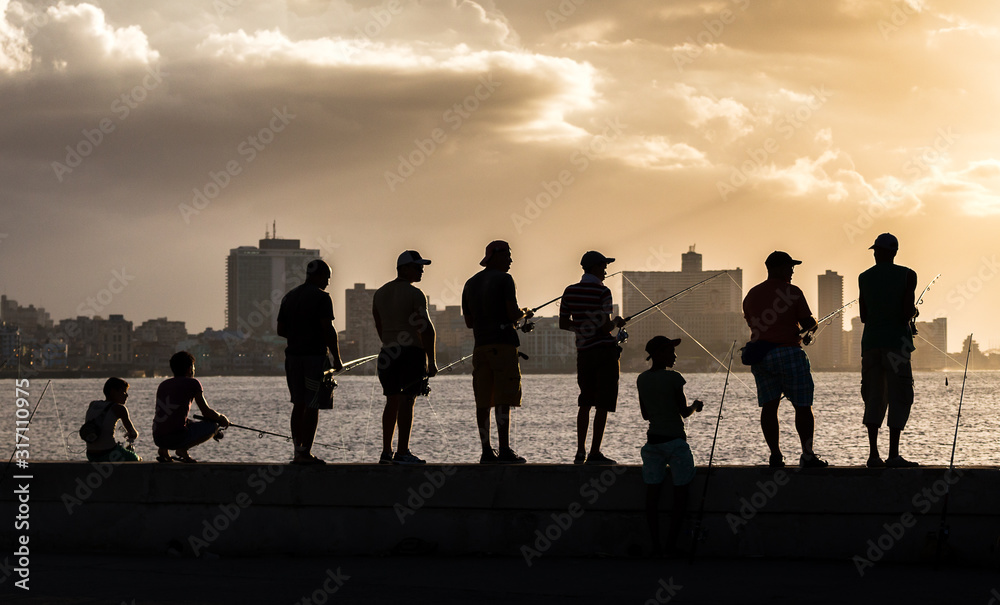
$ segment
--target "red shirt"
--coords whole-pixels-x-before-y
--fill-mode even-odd
[[[744,317],[751,330],[751,341],[761,340],[783,346],[801,346],[800,325],[808,322],[812,315],[802,291],[790,283],[774,279],[768,279],[749,290],[743,302]]]

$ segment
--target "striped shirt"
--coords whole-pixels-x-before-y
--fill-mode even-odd
[[[608,331],[599,330],[607,321],[613,310],[611,290],[595,277],[586,273],[579,283],[568,286],[564,291],[560,306],[560,320],[569,319],[576,336],[576,346],[578,350],[588,349],[597,346],[615,344],[617,339]]]

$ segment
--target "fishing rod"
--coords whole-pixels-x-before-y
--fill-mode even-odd
[[[511,325],[525,333],[529,332],[535,327],[535,322],[532,322],[525,318],[524,322],[521,326],[517,326],[517,322],[510,324],[502,324],[500,329],[505,329]],[[559,300],[564,296],[560,295],[536,307],[527,310],[533,315],[543,308]],[[617,272],[607,275],[605,279],[622,273],[624,271],[617,271]]]
[[[910,320],[909,323],[910,330],[912,335],[917,335],[917,330],[915,320],[920,311],[916,310],[917,306],[921,305],[924,294],[928,291],[941,275],[939,272],[928,284],[921,293],[914,304],[915,314]]]
[[[681,296],[686,293],[714,279],[723,275],[727,275],[728,271],[723,271],[684,289],[627,317],[623,318],[626,323],[645,314],[661,305]],[[620,326],[616,338],[618,345],[627,343],[628,335],[623,326]]]
[[[848,308],[858,302],[860,298],[856,298],[841,307],[818,320],[814,326],[800,331],[803,336],[802,340],[804,345],[808,345],[812,343],[815,337],[823,329],[821,328],[813,333],[820,325],[846,310]]]
[[[424,396],[429,396],[431,390],[428,376],[425,376],[417,381],[411,382],[402,388],[401,391],[405,392],[417,384],[422,384],[418,394]],[[474,352],[469,354],[438,369],[435,375],[437,375],[449,371],[454,367],[464,362],[473,356]],[[526,356],[520,353],[518,354],[526,358]]]
[[[329,369],[324,372],[321,381],[323,386],[331,390],[337,388],[338,386],[335,376],[351,371],[355,368],[365,364],[378,358],[378,354],[375,354],[355,359],[343,364],[340,370]]]
[[[268,435],[283,438],[291,442],[292,437],[287,435],[241,425],[230,422],[227,428],[231,427],[257,433],[257,436],[260,440],[264,435]],[[326,444],[325,443],[313,442],[313,445],[335,449],[344,449],[349,450],[350,448],[346,446]],[[208,420],[204,417],[196,414],[192,417],[197,420]]]
[[[28,428],[30,428],[30,423],[38,408],[42,399],[47,391],[52,381],[48,380],[33,409],[26,422]],[[15,456],[19,448],[15,447],[5,469],[2,477],[0,477],[0,484],[6,479],[8,471],[11,467]],[[27,428],[23,433],[15,431],[17,435],[21,435],[27,432]]]
[[[946,523],[947,512],[951,487],[946,480],[946,491],[943,502],[935,555],[935,564],[939,563],[944,543],[947,539],[949,532],[949,528]],[[949,466],[949,472],[954,471],[954,460],[956,448],[959,425],[969,363],[972,347],[972,334],[970,334],[968,341],[969,345],[965,367],[961,392],[956,420],[956,424]]]
[[[736,341],[734,340],[730,352],[730,360],[728,365],[726,378],[721,398],[709,460],[702,492],[700,505],[693,532],[694,540],[690,557],[689,564],[694,562],[697,545],[701,537],[702,530],[701,525],[703,517],[708,489],[709,479],[711,475],[712,465],[719,427],[721,422],[723,405],[727,390],[733,360],[735,353]]]

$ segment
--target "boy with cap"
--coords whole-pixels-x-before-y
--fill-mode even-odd
[[[483,259],[478,263],[485,268],[469,279],[464,286],[462,297],[462,311],[466,325],[474,331],[473,370],[473,387],[476,404],[477,424],[482,446],[481,464],[518,464],[527,462],[511,448],[509,440],[510,408],[521,406],[521,377],[519,369],[519,340],[515,324],[523,318],[531,318],[531,310],[518,308],[515,283],[509,272],[512,262],[511,248],[507,242],[498,240],[487,245]],[[490,408],[495,408],[499,450],[493,450],[490,441]]]
[[[646,510],[653,555],[662,554],[659,529],[659,499],[669,465],[674,487],[674,498],[666,545],[669,551],[675,551],[682,521],[689,497],[690,486],[695,474],[692,454],[686,439],[683,419],[703,409],[703,403],[697,399],[689,406],[683,391],[684,379],[681,374],[671,369],[676,361],[675,347],[682,341],[660,335],[649,340],[645,347],[651,367],[637,377],[637,387],[642,418],[649,422],[646,444],[641,449],[643,479],[647,485]]]
[[[864,326],[861,345],[862,355],[862,377],[861,390],[865,408],[863,422],[868,431],[870,455],[866,465],[871,468],[887,467],[916,467],[917,463],[904,459],[899,453],[899,440],[908,418],[914,397],[911,357],[914,345],[909,323],[918,314],[915,305],[916,273],[911,269],[893,263],[898,249],[898,239],[890,233],[880,234],[869,249],[873,251],[875,265],[859,275],[859,296],[860,316]],[[888,410],[890,441],[888,458],[883,462],[879,454],[877,443],[879,430]]]
[[[576,332],[578,386],[581,390],[578,399],[579,410],[577,417],[578,448],[573,464],[597,464],[612,465],[617,463],[602,453],[601,448],[608,412],[616,412],[621,349],[611,331],[625,325],[625,320],[618,316],[611,320],[613,305],[611,291],[602,283],[606,276],[608,264],[615,260],[595,251],[588,251],[582,256],[581,263],[584,273],[579,283],[568,286],[564,291],[560,302],[559,329]],[[586,438],[591,407],[595,408],[593,437],[589,456],[586,451]]]
[[[423,268],[431,263],[416,251],[408,250],[398,255],[396,268],[397,277],[377,290],[373,297],[372,312],[376,329],[382,343],[377,363],[377,373],[387,400],[382,417],[383,447],[379,464],[422,464],[426,462],[410,452],[408,445],[412,423],[415,398],[421,389],[425,377],[433,377],[437,371],[435,351],[435,330],[428,314],[426,295],[412,284],[422,280]],[[392,438],[397,424],[399,429],[396,454],[392,450]]]
[[[765,281],[750,289],[743,302],[744,317],[751,330],[751,343],[761,344],[766,353],[749,364],[756,382],[762,432],[770,450],[769,467],[784,468],[784,462],[779,445],[778,406],[783,393],[789,400],[795,411],[795,425],[802,447],[800,467],[826,467],[828,463],[820,459],[812,450],[814,426],[812,408],[814,389],[809,360],[801,345],[803,334],[816,329],[816,324],[802,291],[791,283],[794,267],[802,263],[783,251],[773,251],[765,261],[768,276]]]

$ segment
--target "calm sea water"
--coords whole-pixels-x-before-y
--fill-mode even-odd
[[[514,412],[513,445],[531,463],[568,463],[575,453],[576,384],[574,375],[526,375],[523,379],[523,407]],[[470,375],[447,375],[433,379],[431,396],[417,399],[411,445],[414,453],[434,463],[476,463],[480,453]],[[332,447],[315,447],[313,452],[330,462],[376,462],[381,444],[380,418],[384,400],[375,377],[349,376],[340,377],[333,411],[321,411],[317,440]],[[28,433],[32,460],[85,460],[85,448],[77,433],[89,401],[102,398],[103,379],[53,379],[43,397],[46,380],[33,379],[29,390],[31,406],[42,398]],[[962,372],[928,372],[915,375],[916,400],[901,448],[903,455],[926,465],[945,465],[949,463],[962,384]],[[862,409],[858,373],[816,373],[816,423],[815,450],[834,465],[862,465],[867,457],[867,437],[861,422]],[[240,425],[288,434],[290,406],[284,377],[201,377],[209,404]],[[998,399],[1000,372],[979,371],[968,374],[955,457],[956,465],[996,465],[1000,463]],[[752,375],[741,372],[732,374],[724,402],[714,457],[715,464],[753,465],[766,463],[768,451],[761,435]],[[624,464],[641,464],[638,448],[643,444],[646,426],[639,413],[634,374],[622,374],[618,411],[610,416],[602,451]],[[286,462],[293,451],[287,440],[231,427],[222,442],[209,442],[191,451],[197,459],[207,461]],[[704,401],[706,410],[687,419],[687,434],[698,465],[708,463],[725,377],[725,369],[717,373],[687,374],[686,396]],[[130,379],[129,412],[140,434],[136,449],[146,461],[156,457],[150,433],[158,378]],[[7,437],[1,449],[7,458],[14,449],[15,381],[3,380],[0,428]],[[793,424],[794,413],[786,400],[780,410],[782,448],[787,460],[796,463],[800,448]],[[887,429],[883,429],[881,443],[884,457],[888,444]]]

